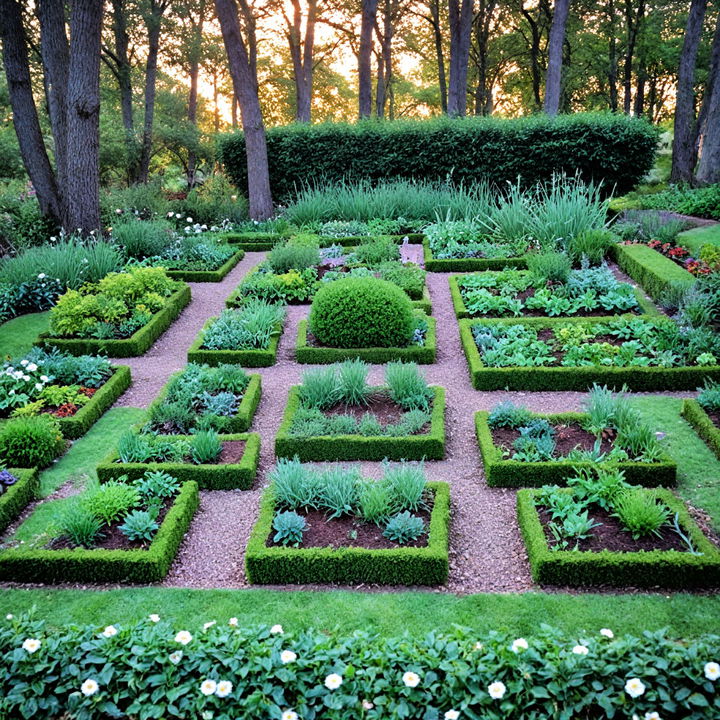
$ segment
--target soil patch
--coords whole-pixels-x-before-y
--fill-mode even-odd
[[[220,455],[214,464],[238,464],[241,460],[245,450],[246,441],[230,441],[222,443],[222,450]]]
[[[381,426],[396,424],[400,421],[405,411],[398,405],[385,393],[374,393],[368,399],[367,405],[347,405],[344,403],[340,403],[322,412],[327,416],[350,415],[359,421],[368,413],[374,415],[377,419]]]
[[[562,458],[574,449],[578,447],[583,450],[593,451],[596,441],[596,436],[585,430],[578,424],[568,424],[566,425],[554,425],[556,446],[553,457]],[[512,451],[514,442],[520,435],[519,429],[501,428],[493,428],[491,431],[494,444],[502,449]],[[604,453],[609,452],[613,446],[613,436],[609,430],[602,434],[600,450]]]

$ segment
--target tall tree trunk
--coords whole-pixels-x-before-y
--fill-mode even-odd
[[[70,31],[71,43],[67,95],[67,185],[66,200],[69,226],[88,232],[100,229],[99,192],[99,128],[100,102],[99,81],[103,3],[99,0],[71,0]]]
[[[645,0],[639,0],[636,13],[634,11],[633,4],[633,0],[625,0],[625,16],[627,28],[627,43],[623,71],[623,86],[624,90],[623,105],[625,114],[630,114],[632,103],[632,75],[634,55],[639,32],[645,13]]]
[[[233,92],[231,108],[231,120],[233,129],[236,129],[238,126],[238,102],[237,95]]]
[[[549,36],[548,51],[548,61],[545,92],[544,109],[547,114],[553,116],[557,114],[559,110],[561,91],[563,46],[565,39],[566,23],[569,10],[570,0],[555,0],[553,18]]]
[[[539,110],[542,106],[541,97],[541,79],[540,56],[542,35],[539,21],[535,19],[529,11],[525,9],[524,4],[521,0],[520,10],[528,23],[531,32],[530,53],[530,65],[532,89],[535,110]]]
[[[371,65],[373,46],[373,35],[376,21],[378,0],[362,0],[362,10],[358,60],[359,98],[359,118],[370,117],[372,110],[372,69]]]
[[[720,14],[718,14],[712,45],[710,71],[701,113],[702,143],[702,151],[697,165],[696,178],[697,184],[708,184],[720,182]]]
[[[491,89],[488,85],[488,48],[491,26],[497,0],[480,0],[479,11],[474,21],[474,33],[477,46],[477,55],[476,62],[478,75],[475,96],[475,104],[474,111],[476,115],[485,115],[490,114],[492,104],[491,97]]]
[[[376,26],[376,30],[380,44],[380,52],[378,58],[378,80],[376,96],[376,108],[377,116],[381,118],[385,116],[386,105],[391,98],[391,88],[393,77],[392,44],[394,38],[396,17],[399,11],[397,0],[383,0],[383,25],[381,30],[378,22]],[[392,106],[389,113],[391,120],[393,116]]]
[[[273,216],[273,206],[270,185],[266,137],[258,95],[257,75],[253,68],[252,57],[245,45],[238,19],[238,9],[235,0],[215,0],[215,6],[221,27],[235,93],[239,99],[246,148],[248,180],[249,212],[252,219],[263,220]]]
[[[193,23],[192,34],[193,32],[189,74],[190,84],[188,100],[188,121],[197,129],[198,84],[199,80],[200,63],[202,52],[202,47],[205,6],[202,2],[199,8],[198,23]],[[196,183],[196,177],[197,155],[194,148],[190,147],[188,154],[187,175],[187,186],[192,189]]]
[[[702,32],[702,28],[708,0],[691,0],[690,9],[679,63],[674,124],[674,133],[672,149],[672,165],[670,178],[672,182],[691,182],[693,174],[695,93],[694,88],[697,54]]]
[[[433,30],[433,37],[438,68],[438,77],[441,107],[442,113],[447,114],[448,110],[448,94],[442,30],[440,20],[440,0],[429,0],[430,18]]]
[[[218,79],[218,72],[217,69],[213,72],[212,78],[213,92],[213,120],[214,132],[217,134],[220,130],[219,94]]]
[[[470,44],[474,7],[474,0],[448,0],[450,32],[450,64],[448,100],[448,116],[462,116],[466,115],[467,99],[467,80]]]
[[[3,62],[8,85],[9,97],[13,114],[13,122],[25,168],[33,184],[41,211],[44,216],[60,224],[63,219],[56,178],[45,147],[33,94],[25,32],[22,20],[22,10],[18,0],[0,0],[0,11],[2,15],[0,26],[3,48]]]
[[[618,110],[618,89],[617,85],[618,73],[618,65],[617,42],[616,29],[615,6],[614,0],[608,0],[607,11],[609,25],[608,58],[608,73],[607,77],[609,90],[609,100],[610,110],[614,112]]]
[[[645,106],[645,91],[647,80],[647,71],[644,59],[642,59],[638,65],[636,92],[634,102],[634,115],[640,117],[644,114]]]
[[[315,29],[317,14],[317,0],[308,0],[307,7],[307,15],[304,38],[302,30],[302,11],[300,0],[292,0],[293,10],[293,18],[285,17],[288,30],[287,37],[293,69],[296,102],[295,121],[307,123],[311,121],[312,91],[312,84],[314,64],[314,49]]]

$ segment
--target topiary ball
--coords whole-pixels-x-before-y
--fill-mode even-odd
[[[398,287],[390,282],[371,277],[342,279],[323,286],[316,294],[312,304],[309,319],[310,330],[321,345],[337,348],[405,347],[411,342],[414,326],[412,304],[407,295]]]

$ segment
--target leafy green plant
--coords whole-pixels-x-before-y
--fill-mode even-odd
[[[366,481],[361,484],[358,500],[358,513],[365,522],[373,523],[379,526],[385,524],[388,520],[393,510],[395,499],[392,491],[388,483],[385,480],[381,481]]]
[[[300,393],[301,401],[305,407],[323,409],[331,407],[339,401],[340,391],[337,374],[337,369],[335,365],[326,367],[307,369],[303,371]]]
[[[307,523],[305,518],[292,511],[287,511],[276,514],[273,520],[273,528],[276,532],[273,538],[273,542],[288,546],[298,547],[302,542],[303,534],[307,528]]]
[[[198,464],[207,464],[216,462],[222,451],[222,444],[216,431],[214,430],[206,430],[204,431],[199,431],[192,437],[191,444],[192,457],[194,462]]]
[[[180,481],[166,472],[157,470],[158,471],[148,471],[140,478],[134,481],[133,486],[146,501],[153,498],[169,498],[174,496],[180,490]]]
[[[285,307],[269,303],[262,300],[251,299],[239,310],[227,309],[205,330],[202,347],[211,350],[237,350],[268,349],[272,336],[277,335],[285,317]]]
[[[140,492],[133,486],[121,481],[109,481],[102,484],[98,484],[85,491],[81,497],[81,505],[106,525],[110,524],[126,513],[130,509],[137,505],[140,499]]]
[[[416,363],[405,363],[401,361],[387,363],[385,370],[385,378],[392,400],[406,410],[428,410],[433,394]]]
[[[123,248],[125,255],[129,258],[140,260],[151,257],[161,255],[170,241],[170,228],[165,222],[133,219],[114,224],[112,234],[116,243]]]
[[[713,412],[720,412],[720,383],[713,383],[707,380],[705,386],[701,389],[699,389],[699,394],[697,399],[701,406],[707,410]]]
[[[511,401],[503,401],[494,407],[490,413],[488,419],[489,427],[496,428],[516,428],[527,424],[532,418],[532,413],[526,406],[517,406]]]
[[[319,495],[318,475],[303,464],[295,456],[294,460],[280,458],[268,476],[274,487],[277,503],[281,507],[293,510],[303,508],[316,508],[318,503]]]
[[[374,267],[388,261],[400,260],[400,253],[399,248],[396,242],[390,238],[379,237],[365,240],[354,249],[353,256],[356,262],[365,264],[370,267]]]
[[[612,233],[605,229],[597,229],[593,230],[587,230],[580,233],[569,239],[566,246],[567,252],[573,264],[579,265],[585,257],[590,265],[599,265],[604,259],[607,252],[613,245],[615,241]]]
[[[360,478],[359,471],[335,466],[324,471],[320,477],[318,486],[319,505],[328,512],[328,518],[335,518],[352,514],[357,504]]]
[[[344,361],[337,366],[337,389],[339,401],[351,406],[359,406],[368,404],[371,389],[367,382],[370,366],[364,362],[358,359]]]
[[[650,535],[661,537],[661,530],[669,521],[671,512],[668,507],[662,503],[649,491],[637,489],[625,491],[616,500],[613,506],[614,510],[613,516],[617,517],[625,529],[636,539]]]
[[[528,254],[527,259],[528,269],[539,281],[564,284],[568,280],[571,269],[571,261],[569,256],[563,253],[551,252],[549,253]]]
[[[383,533],[385,537],[392,541],[400,544],[404,544],[415,541],[421,537],[425,532],[425,524],[422,518],[413,515],[406,510],[395,515],[389,520]]]
[[[393,464],[385,463],[383,481],[387,486],[393,499],[394,507],[398,510],[407,510],[416,511],[425,507],[424,496],[427,480],[423,463],[410,463],[403,461]]]
[[[68,538],[75,547],[92,547],[101,535],[102,521],[90,510],[79,503],[71,503],[59,519],[58,530],[59,536]]]
[[[606,510],[613,508],[616,500],[631,487],[625,480],[623,471],[616,468],[598,467],[591,469],[580,468],[577,475],[567,479],[568,487],[572,488],[574,496],[581,498],[589,505],[595,504]]]
[[[306,245],[287,243],[280,243],[274,247],[268,256],[267,260],[274,273],[280,275],[288,272],[291,270],[303,270],[320,264],[320,255],[318,245]]]
[[[55,458],[63,452],[65,445],[58,423],[54,418],[47,415],[33,417],[20,417],[12,419],[0,425],[0,463],[10,467],[41,468],[47,467]]]
[[[119,458],[122,463],[140,463],[147,462],[152,455],[152,451],[148,438],[131,431],[126,431],[120,437],[118,444],[118,452]]]

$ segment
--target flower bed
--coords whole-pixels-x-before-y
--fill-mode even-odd
[[[174,279],[189,282],[221,282],[229,273],[243,258],[246,252],[243,249],[237,250],[214,269],[178,269],[168,268],[167,272],[168,276]]]
[[[480,390],[500,389],[515,390],[585,390],[596,383],[618,388],[625,385],[630,389],[641,391],[672,389],[677,390],[696,388],[706,378],[720,378],[720,366],[713,351],[717,351],[718,337],[710,333],[697,330],[684,335],[670,319],[635,317],[599,322],[587,319],[548,320],[543,318],[530,318],[522,321],[504,320],[460,320],[461,339],[468,363],[473,387]]]
[[[304,480],[314,473],[296,463],[294,468],[278,466],[274,483],[264,492],[259,515],[248,544],[245,563],[248,580],[256,584],[315,583],[373,583],[395,585],[436,585],[446,583],[448,571],[449,484],[445,483],[428,483],[421,468],[386,466],[386,477],[380,481],[364,480],[347,469],[335,469],[313,474],[317,497],[296,498],[294,481],[287,476],[293,471],[297,480]],[[378,510],[376,493],[386,493],[388,506]],[[373,510],[372,521],[362,519]],[[387,527],[383,533],[378,525]]]
[[[540,490],[520,490],[517,497],[518,520],[528,553],[533,579],[540,584],[571,586],[664,587],[682,589],[717,586],[720,581],[720,552],[694,522],[684,504],[668,490],[651,491],[636,489],[606,503],[606,509],[593,502],[584,502],[582,511],[576,511],[567,500],[577,496],[574,488]],[[631,532],[626,526],[639,527],[629,512],[630,500],[635,503],[658,506],[668,519],[656,531],[660,534]],[[558,529],[550,533],[549,525],[552,521]],[[588,528],[588,524],[602,521],[602,525]],[[573,512],[573,519],[565,522],[569,512]],[[574,548],[567,549],[572,542],[576,543]],[[614,519],[617,512],[621,520]]]
[[[285,317],[285,306],[273,305],[261,300],[253,300],[238,310],[227,309],[219,316],[208,320],[188,350],[188,363],[205,363],[212,366],[223,364],[236,364],[248,367],[266,367],[274,364]]]
[[[720,421],[718,421],[719,414],[716,410],[711,418],[706,409],[696,400],[685,399],[683,403],[682,412],[682,416],[695,430],[719,459],[720,457]]]
[[[546,317],[569,316],[585,317],[644,312],[655,316],[658,312],[638,288],[618,281],[606,266],[571,271],[566,283],[550,283],[537,279],[529,272],[516,270],[452,276],[449,280],[454,309],[458,318],[539,316]]]
[[[152,436],[156,446],[159,442],[164,446],[183,443],[184,447],[178,450],[177,454],[186,454],[181,460],[157,460],[151,459],[140,461],[122,460],[118,450],[111,452],[96,468],[98,478],[102,483],[125,476],[130,480],[140,479],[147,471],[162,471],[171,475],[184,482],[193,481],[197,483],[199,488],[209,490],[250,489],[255,481],[260,449],[260,436],[256,433],[218,435],[222,453],[212,462],[194,461],[192,442],[199,436]]]
[[[101,416],[130,385],[130,369],[126,366],[112,367],[106,358],[87,356],[78,356],[56,351],[49,352],[40,348],[34,348],[25,358],[5,363],[0,374],[0,419],[11,416],[49,414],[57,418],[64,437],[71,440],[81,437]]]
[[[271,251],[275,245],[291,238],[290,233],[271,233],[235,232],[227,233],[222,236],[228,243],[238,246],[249,252]],[[318,240],[321,247],[327,247],[333,244],[340,245],[344,247],[352,247],[369,236],[356,236],[334,237],[319,235]],[[421,243],[424,237],[423,233],[410,233],[402,235],[389,235],[395,242],[401,242],[407,237],[409,242],[417,244]]]
[[[6,470],[0,470],[0,534],[4,531],[36,497],[39,487],[39,475],[36,469],[17,469],[11,468]]]
[[[117,520],[97,526],[96,535],[103,526],[108,547],[74,546],[64,536],[52,541],[57,549],[49,547],[30,548],[27,544],[0,550],[0,579],[7,581],[47,583],[60,582],[89,582],[102,583],[115,582],[148,583],[160,581],[167,573],[199,504],[198,485],[193,482],[186,482],[177,487],[173,496],[159,495],[166,500],[162,508],[151,532],[152,541],[131,541],[119,538],[120,528]],[[91,512],[82,509],[83,495],[77,499],[76,512]],[[107,512],[108,504],[102,504],[103,512]],[[69,526],[70,519],[68,515],[63,521]],[[128,526],[128,517],[124,516],[124,524]],[[110,486],[101,484],[100,490]],[[139,513],[148,511],[133,511]]]
[[[524,255],[519,255],[493,258],[483,257],[438,258],[433,253],[429,242],[426,238],[423,242],[423,249],[424,267],[429,272],[465,272],[495,270],[501,270],[505,268],[525,268],[527,264]]]
[[[221,433],[234,434],[246,431],[250,426],[261,397],[261,377],[257,374],[247,374],[238,366],[221,364],[215,367],[192,364],[172,375],[168,382],[148,408],[147,422],[142,429],[146,432],[163,435],[189,435],[201,427],[210,427]]]
[[[386,367],[387,386],[374,388],[366,385],[367,368],[361,361],[346,361],[343,365],[306,371],[303,377],[303,384],[290,389],[287,406],[275,440],[275,452],[278,457],[297,457],[303,462],[329,460],[440,459],[444,457],[445,440],[444,419],[445,401],[444,390],[438,386],[428,387],[413,365],[393,363]]]

